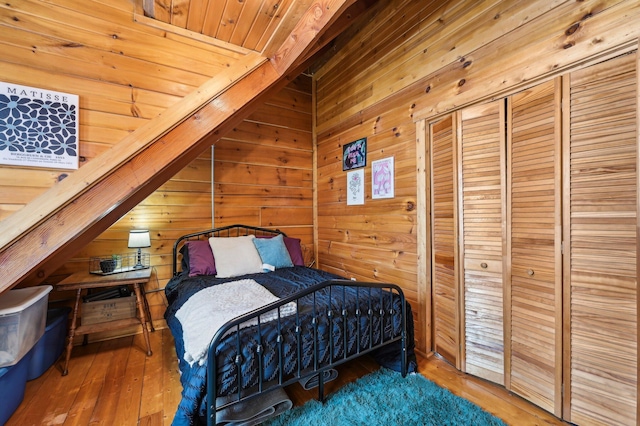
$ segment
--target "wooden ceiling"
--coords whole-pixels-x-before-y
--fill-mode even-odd
[[[308,6],[308,0],[143,0],[143,8],[146,16],[162,22],[186,29],[198,33],[254,51],[262,52],[268,44],[269,40],[277,33],[281,26],[286,26],[285,17],[296,14],[296,10],[302,4]]]

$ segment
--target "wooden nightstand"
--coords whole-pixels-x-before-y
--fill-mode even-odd
[[[152,355],[147,326],[147,306],[146,297],[140,287],[149,281],[151,274],[151,269],[147,268],[132,271],[108,275],[99,275],[86,272],[78,272],[66,278],[57,285],[56,289],[62,291],[76,290],[76,297],[71,324],[69,329],[64,368],[62,375],[67,375],[69,362],[73,345],[73,340],[75,336],[127,327],[141,323],[146,343],[148,356]],[[77,320],[80,304],[82,291],[86,289],[102,288],[122,286],[123,285],[132,285],[135,293],[138,317],[122,319],[106,322],[77,326]]]

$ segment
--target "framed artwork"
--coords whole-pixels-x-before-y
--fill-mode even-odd
[[[347,205],[364,205],[364,169],[352,171],[347,173]]]
[[[77,169],[79,158],[79,97],[75,95],[13,84],[0,82],[0,164],[16,166],[26,166],[65,169]]]
[[[367,138],[362,138],[344,145],[343,146],[343,171],[355,169],[367,166],[366,165]]]
[[[383,158],[372,162],[372,199],[394,198],[394,157]]]

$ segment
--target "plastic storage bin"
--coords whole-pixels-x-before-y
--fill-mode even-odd
[[[30,362],[31,352],[28,352],[21,360],[14,365],[9,367],[0,368],[0,425],[4,425],[18,407],[24,398],[29,362]]]
[[[31,358],[28,369],[27,380],[32,380],[41,376],[48,368],[52,366],[62,353],[65,347],[65,341],[67,333],[67,326],[68,318],[71,308],[67,307],[65,308],[56,308],[47,310],[46,325],[44,334],[38,341],[31,350]]]
[[[46,321],[48,295],[53,286],[46,285],[14,290],[0,294],[0,367],[4,367],[14,365],[24,357],[44,333]]]

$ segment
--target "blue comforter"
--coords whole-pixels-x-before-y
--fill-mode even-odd
[[[258,368],[262,368],[264,380],[276,380],[280,374],[276,336],[281,334],[284,371],[290,376],[310,368],[316,363],[321,365],[343,357],[354,353],[361,348],[399,334],[402,328],[399,315],[381,319],[377,316],[370,320],[363,316],[356,320],[354,315],[348,316],[347,326],[339,314],[330,322],[325,315],[318,321],[313,320],[318,310],[341,312],[369,311],[373,306],[377,312],[381,306],[399,312],[400,304],[398,298],[364,297],[364,291],[347,288],[340,297],[326,293],[308,297],[301,302],[298,315],[283,320],[292,324],[283,324],[280,329],[263,323],[260,333],[260,339],[256,339],[256,333],[243,331],[226,337],[216,349],[216,358],[218,362],[218,397],[234,394],[240,389],[250,389],[258,383]],[[184,347],[182,326],[175,316],[182,305],[192,296],[206,287],[244,278],[253,279],[279,298],[287,297],[314,284],[341,277],[323,271],[299,266],[279,269],[273,272],[223,279],[207,276],[188,277],[184,274],[173,278],[167,285],[165,291],[169,305],[164,316],[174,337],[183,387],[182,398],[173,422],[174,426],[199,424],[206,414],[206,365],[190,365],[184,361]],[[377,350],[373,355],[382,365],[399,371],[401,355],[400,341]],[[408,367],[409,373],[416,370],[413,333],[413,322],[410,307],[407,302],[407,315]],[[297,316],[303,325],[300,335],[295,332],[293,321]],[[296,341],[302,337],[302,354],[297,354]],[[242,360],[240,367],[236,362],[239,354]],[[319,343],[314,347],[314,332]],[[369,298],[374,301],[375,306],[369,305]],[[317,360],[314,354],[314,349],[318,351]]]

